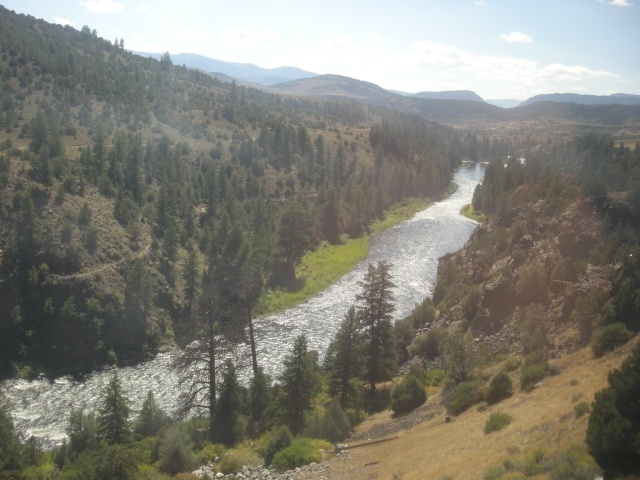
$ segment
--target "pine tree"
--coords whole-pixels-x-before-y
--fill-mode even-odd
[[[121,385],[116,372],[111,378],[109,383],[103,392],[102,404],[99,410],[98,419],[98,432],[102,440],[109,444],[119,444],[124,443],[129,439],[130,433],[128,422],[130,411],[128,399],[123,394]]]
[[[330,243],[335,244],[339,242],[341,231],[341,221],[340,200],[337,195],[334,188],[330,188],[328,194],[328,199],[323,211],[323,233],[325,237]]]
[[[395,348],[392,330],[392,313],[395,308],[392,295],[393,284],[390,276],[391,264],[384,260],[377,263],[377,267],[370,263],[364,279],[360,284],[363,292],[357,296],[357,300],[362,303],[359,312],[364,329],[365,353],[365,378],[369,384],[371,395],[376,392],[376,383],[391,379],[397,368]]]
[[[358,402],[359,392],[358,380],[363,372],[363,339],[361,331],[361,325],[353,305],[348,311],[341,323],[335,336],[328,348],[325,363],[325,367],[329,374],[329,394],[338,397],[343,405],[357,406]]]
[[[193,412],[200,412],[205,411],[209,417],[209,439],[214,435],[214,421],[216,409],[218,360],[228,351],[229,343],[227,334],[230,329],[231,320],[228,316],[219,297],[217,290],[209,283],[205,283],[196,302],[196,307],[191,313],[188,324],[183,327],[187,330],[180,332],[180,339],[184,346],[176,357],[174,362],[179,374],[179,382],[184,388],[179,400],[180,404],[179,413],[182,417]]]
[[[295,200],[288,203],[281,214],[278,231],[278,246],[280,250],[280,255],[284,264],[285,274],[288,279],[293,279],[295,276],[295,267],[310,244],[309,227],[309,214],[300,200]]]
[[[167,422],[167,416],[158,405],[151,390],[148,393],[146,398],[142,405],[135,427],[135,433],[143,437],[155,436]]]
[[[589,420],[586,436],[586,441],[590,453],[605,472],[617,475],[634,477],[640,474],[640,404],[638,400],[640,396],[640,346],[636,346],[632,353],[623,363],[620,369],[616,369],[610,373],[608,378],[610,386],[596,394]]]
[[[296,338],[291,354],[285,357],[283,371],[279,379],[282,384],[284,409],[286,414],[285,421],[294,435],[300,434],[304,428],[304,415],[311,407],[311,401],[319,389],[318,367],[315,361],[317,357],[310,354],[307,348],[306,336],[302,335]]]
[[[269,386],[268,379],[261,368],[258,368],[251,380],[249,388],[249,420],[248,429],[251,434],[258,436],[267,431],[271,423],[268,414],[268,410],[271,403],[271,390]]]
[[[195,247],[190,246],[188,250],[188,254],[183,267],[184,292],[184,296],[188,303],[188,309],[191,310],[192,302],[197,293],[199,274],[199,269],[196,251]]]
[[[69,449],[77,455],[88,449],[94,448],[99,444],[98,429],[95,413],[91,412],[86,413],[82,408],[78,410],[72,409],[66,429],[66,433],[69,439]]]
[[[213,423],[213,438],[215,442],[223,444],[227,446],[234,446],[241,438],[238,422],[241,412],[241,398],[240,387],[233,363],[229,358],[225,362],[222,374],[222,382],[219,389],[219,396],[217,402],[215,415]]]
[[[2,397],[0,397],[0,478],[4,479],[19,478],[19,473],[22,466],[22,447],[18,436],[14,431],[14,425],[4,404]]]

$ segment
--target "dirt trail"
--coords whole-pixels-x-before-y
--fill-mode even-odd
[[[131,257],[126,257],[112,263],[102,265],[89,271],[85,272],[68,275],[51,275],[50,277],[58,281],[62,280],[62,281],[71,279],[86,278],[94,275],[108,268],[115,267],[125,262],[131,261],[135,260],[144,256],[149,252],[151,246],[150,242],[146,247],[136,254]]]

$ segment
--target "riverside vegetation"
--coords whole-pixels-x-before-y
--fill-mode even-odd
[[[286,98],[222,82],[173,64],[168,53],[159,62],[127,53],[122,39],[112,44],[85,27],[78,31],[0,9],[2,95],[0,172],[1,296],[0,341],[0,370],[7,376],[89,369],[143,358],[163,348],[180,346],[177,363],[186,386],[181,420],[159,409],[150,391],[141,411],[133,415],[116,374],[105,389],[97,411],[72,411],[65,444],[43,453],[34,439],[17,439],[7,410],[0,407],[0,478],[188,478],[199,463],[215,461],[217,471],[233,474],[248,464],[272,464],[281,471],[320,459],[317,451],[345,438],[367,414],[391,407],[398,417],[420,407],[432,395],[441,395],[449,414],[461,417],[473,406],[499,405],[517,391],[527,396],[548,375],[558,374],[553,361],[590,344],[595,355],[606,355],[638,331],[640,296],[638,232],[640,205],[640,148],[614,144],[611,138],[589,134],[540,147],[533,141],[481,138],[411,116],[358,104]],[[435,290],[409,317],[393,324],[393,269],[386,261],[371,266],[322,363],[303,336],[296,340],[277,380],[265,377],[254,353],[248,363],[252,374],[247,388],[239,383],[236,365],[224,356],[239,339],[251,342],[254,314],[268,308],[266,290],[301,291],[305,272],[297,268],[305,253],[322,245],[338,245],[363,237],[390,207],[412,197],[438,197],[450,185],[451,173],[463,158],[490,160],[484,181],[473,197],[473,210],[488,217],[463,250],[442,258]],[[611,387],[596,396],[583,445],[551,456],[532,452],[522,464],[506,463],[485,474],[486,479],[547,474],[554,478],[587,478],[603,469],[608,476],[637,474],[640,462],[635,451],[610,449],[619,445],[632,446],[639,433],[637,405],[623,401],[638,388],[636,352],[610,379]],[[500,408],[512,424],[519,419]]]

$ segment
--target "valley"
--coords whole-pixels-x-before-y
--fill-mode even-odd
[[[35,479],[121,478],[147,480],[174,478],[308,478],[563,479],[632,478],[640,473],[637,444],[640,428],[637,402],[640,317],[640,109],[637,95],[541,95],[504,109],[467,90],[401,92],[347,76],[290,67],[264,69],[248,63],[223,62],[197,54],[134,54],[121,37],[108,41],[89,26],[52,23],[0,7],[0,474],[0,478]],[[555,65],[537,69],[539,79],[555,72],[619,79],[606,71]],[[463,69],[475,58],[463,49],[447,49]],[[116,2],[82,2],[82,8],[101,8],[126,9]],[[531,37],[514,31],[499,41],[531,42]],[[442,47],[426,42],[415,46],[427,51]]]

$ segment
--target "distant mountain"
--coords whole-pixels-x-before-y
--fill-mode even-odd
[[[255,88],[263,90],[266,87],[263,85],[232,77],[226,74],[219,72],[202,72],[225,83],[231,83],[235,82],[237,85],[242,86]]]
[[[609,125],[638,124],[640,120],[640,104],[631,105],[613,104],[592,105],[547,101],[530,104],[507,110],[508,118],[511,121],[534,120],[560,120],[579,123],[585,125]]]
[[[272,85],[298,79],[317,76],[317,74],[294,67],[283,66],[271,69],[259,67],[253,64],[228,62],[222,61],[199,55],[190,53],[182,53],[171,56],[173,63],[177,65],[184,65],[190,68],[201,70],[207,73],[221,73],[229,76],[235,79],[265,86]],[[163,54],[159,53],[134,52],[140,55],[160,59]]]
[[[522,102],[522,100],[510,99],[487,99],[486,102],[487,103],[503,108],[513,108],[519,106]]]
[[[475,92],[467,90],[458,90],[456,91],[450,91],[428,92],[421,92],[414,94],[410,95],[410,97],[415,98],[433,99],[442,100],[464,100],[469,101],[484,102],[484,100],[478,95]]]
[[[499,122],[507,120],[507,114],[505,109],[484,102],[465,100],[404,97],[399,96],[388,100],[385,106],[407,113],[418,115],[428,119],[444,123],[457,124],[482,121],[491,122]]]
[[[531,97],[523,102],[518,106],[524,106],[539,102],[551,102],[570,103],[588,105],[612,105],[616,104],[627,105],[640,105],[640,95],[635,95],[619,93],[606,96],[586,95],[570,93],[555,93],[551,94],[544,94]]]
[[[400,95],[390,92],[375,84],[343,76],[327,74],[305,79],[295,80],[288,82],[270,86],[267,90],[276,93],[288,95],[309,96],[316,96],[357,100],[366,102],[379,104],[391,98],[398,97],[402,97]]]

